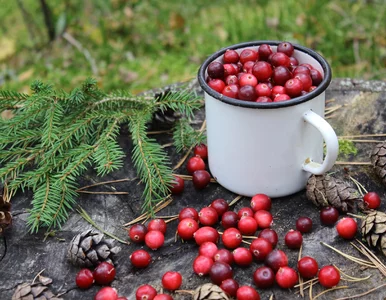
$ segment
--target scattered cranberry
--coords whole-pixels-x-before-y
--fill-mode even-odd
[[[213,62],[211,62],[208,67],[208,73],[209,77],[214,78],[222,79],[224,76],[224,68],[222,63],[215,61]]]
[[[171,296],[167,294],[158,294],[152,299],[155,300],[173,300],[172,296]]]
[[[334,207],[325,207],[321,209],[320,214],[320,220],[322,224],[327,225],[334,225],[338,219],[339,215],[339,214],[338,210]]]
[[[253,261],[253,257],[249,249],[242,247],[240,247],[233,250],[233,255],[234,261],[238,266],[245,267],[250,266]]]
[[[258,227],[257,221],[252,217],[243,217],[239,220],[238,224],[238,228],[242,235],[246,235],[249,236],[254,235]]]
[[[266,266],[262,266],[257,269],[256,270],[253,275],[253,279],[255,283],[258,288],[263,288],[263,289],[272,287],[275,281],[275,275],[272,269]]]
[[[130,258],[132,265],[138,268],[146,268],[151,262],[151,258],[150,254],[146,251],[142,249],[138,249],[140,250],[136,250],[131,254]]]
[[[225,263],[229,265],[232,265],[234,261],[234,258],[233,253],[226,249],[218,249],[215,254],[214,257],[214,261],[216,262],[220,262]]]
[[[174,291],[175,290],[179,289],[182,283],[182,277],[180,273],[178,272],[173,271],[169,271],[165,273],[162,278],[162,284],[165,289]]]
[[[241,219],[243,217],[253,217],[254,215],[254,214],[253,210],[249,207],[244,207],[240,209],[239,210],[237,214],[239,219]]]
[[[204,207],[200,210],[199,215],[199,220],[202,225],[207,226],[211,226],[215,225],[218,221],[218,215],[217,210],[211,207]]]
[[[268,228],[266,228],[259,233],[258,237],[260,238],[264,238],[269,241],[272,244],[272,248],[275,248],[278,242],[278,236],[275,230]]]
[[[108,287],[102,287],[97,293],[94,298],[94,300],[118,300],[118,296],[117,292],[114,288]]]
[[[227,294],[232,297],[236,297],[236,294],[239,287],[239,284],[234,279],[230,278],[223,280],[220,286],[221,289]]]
[[[239,61],[243,64],[248,61],[256,62],[254,61],[258,60],[258,52],[252,49],[245,49],[241,51]]]
[[[213,228],[208,226],[206,226],[199,228],[194,234],[194,238],[196,243],[199,245],[204,244],[202,243],[207,242],[209,241],[215,243],[217,243],[219,236],[219,235],[216,229]]]
[[[199,248],[199,255],[207,256],[208,257],[213,259],[218,249],[217,245],[215,243],[211,242],[206,242],[202,244],[201,244]]]
[[[162,232],[164,234],[165,234],[167,229],[167,225],[165,221],[162,219],[156,218],[158,219],[153,219],[148,223],[147,230],[150,231],[154,230]]]
[[[379,196],[376,192],[367,192],[363,197],[363,199],[365,203],[367,208],[370,209],[376,209],[380,206],[381,202],[381,198]]]
[[[252,197],[251,202],[250,204],[253,211],[255,212],[259,210],[264,210],[269,211],[271,208],[271,198],[264,194],[256,194],[256,195]]]
[[[255,212],[254,217],[258,224],[258,227],[261,228],[268,228],[272,225],[273,219],[272,214],[268,211],[264,210],[260,210]]]
[[[194,238],[195,231],[196,232],[199,228],[199,227],[198,223],[194,220],[190,218],[186,218],[182,220],[181,220],[178,225],[177,230],[178,235],[184,240],[190,240]]]
[[[106,285],[110,283],[114,280],[116,273],[116,271],[113,265],[107,262],[101,262],[94,270],[93,275],[96,283],[102,285]]]
[[[202,189],[206,187],[209,184],[210,180],[210,174],[205,170],[198,170],[193,173],[193,185],[198,189]]]
[[[333,266],[332,265],[328,265],[321,268],[318,275],[318,278],[321,285],[327,288],[330,288],[335,286],[339,283],[340,279],[340,274],[338,270]]]
[[[136,292],[136,300],[152,300],[156,297],[157,293],[157,292],[151,285],[145,284],[139,287]]]
[[[296,222],[296,229],[302,233],[307,233],[311,231],[312,229],[312,224],[313,226],[312,220],[308,217],[299,217]]]
[[[209,274],[211,268],[214,263],[213,259],[206,256],[198,255],[193,262],[193,270],[197,275],[201,277],[205,275]]]
[[[357,230],[357,223],[354,219],[349,217],[345,217],[338,222],[336,226],[336,229],[340,237],[344,238],[345,239],[352,239],[355,237]]]
[[[200,170],[204,170],[205,168],[205,163],[203,159],[199,156],[194,156],[190,158],[187,163],[187,169],[188,173],[193,174],[195,171]]]
[[[214,263],[211,268],[209,274],[211,279],[213,283],[219,285],[225,280],[233,277],[233,272],[231,266],[225,263],[219,262],[214,262]]]
[[[289,230],[285,236],[285,243],[288,248],[293,249],[298,249],[301,247],[303,240],[303,238],[301,232],[296,230]]]
[[[229,209],[229,205],[227,201],[224,199],[221,198],[213,200],[210,206],[211,207],[215,209],[219,217],[220,217]]]
[[[241,286],[237,291],[236,296],[238,300],[260,300],[260,296],[258,292],[256,290],[249,286]]]
[[[163,246],[164,242],[164,235],[162,232],[153,230],[148,232],[145,237],[145,243],[150,249],[155,250],[156,250]]]
[[[181,194],[183,192],[184,188],[184,180],[180,177],[176,175],[174,175],[174,178],[172,184],[170,188],[171,193],[174,195]]]
[[[227,229],[223,232],[222,239],[222,241],[225,247],[229,248],[230,249],[234,249],[240,246],[240,245],[242,241],[242,235],[240,231],[237,229],[232,227]]]
[[[305,256],[298,261],[297,265],[298,271],[302,277],[306,279],[310,279],[316,276],[318,272],[318,265],[317,261],[313,258],[308,256]]]
[[[129,236],[131,241],[135,243],[139,243],[144,242],[146,233],[147,233],[147,229],[145,225],[141,224],[136,224],[132,226],[131,226],[129,230]]]
[[[233,211],[227,211],[222,215],[221,222],[222,227],[225,229],[237,227],[237,226],[239,219],[238,215]]]
[[[288,259],[286,254],[281,250],[279,250],[275,249],[268,254],[264,262],[265,264],[266,265],[271,268],[274,272],[277,272],[281,266],[282,267],[289,265],[288,264]]]
[[[206,160],[208,157],[208,150],[206,145],[204,144],[199,144],[194,147],[194,153],[196,156],[200,156],[203,160]]]
[[[272,249],[272,245],[267,239],[258,237],[260,238],[258,238],[253,240],[249,247],[250,251],[254,258],[258,261],[262,261],[266,259],[269,253],[271,253]]]
[[[285,288],[285,289],[294,287],[298,281],[298,276],[297,272],[293,269],[287,266],[282,266],[284,267],[280,267],[275,276],[276,281],[281,288]]]
[[[185,218],[190,218],[196,220],[194,221],[198,221],[198,214],[197,210],[191,207],[186,207],[181,210],[179,214],[179,221],[180,221]]]
[[[231,49],[227,49],[225,52],[223,57],[224,63],[237,63],[239,60],[239,55],[237,51]]]
[[[93,273],[88,269],[84,268],[79,271],[76,276],[76,284],[79,288],[83,289],[87,289],[91,287],[94,282],[94,280]]]

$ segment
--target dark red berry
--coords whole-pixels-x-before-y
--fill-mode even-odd
[[[207,226],[211,226],[215,225],[218,221],[218,214],[216,210],[214,208],[210,207],[204,207],[200,210],[199,215],[199,220],[202,225]]]
[[[237,227],[237,222],[238,224],[239,219],[238,215],[233,211],[226,211],[222,216],[221,221],[221,225],[222,225],[224,229],[233,228]]]
[[[254,215],[254,214],[253,210],[249,207],[244,207],[240,209],[239,210],[237,214],[239,219],[241,219],[243,217],[253,217]]]
[[[135,243],[140,243],[144,241],[145,240],[145,236],[147,232],[147,229],[145,225],[141,224],[136,224],[132,226],[131,226],[129,230],[129,236],[131,241]]]
[[[271,198],[264,194],[256,194],[256,195],[252,197],[251,202],[250,204],[253,211],[255,212],[259,210],[264,210],[269,211],[271,208]]]
[[[332,265],[328,265],[321,268],[318,275],[318,278],[321,285],[327,288],[331,288],[335,286],[339,283],[340,279],[340,274],[338,270],[333,266]]]
[[[220,217],[229,209],[229,205],[227,201],[224,199],[221,198],[213,200],[211,204],[210,203],[210,207],[214,208],[217,212],[218,216],[220,216]]]
[[[216,229],[213,228],[208,226],[206,226],[199,228],[194,234],[194,238],[196,243],[199,245],[204,244],[202,243],[211,241],[209,242],[217,243],[219,236],[219,235]]]
[[[102,287],[97,293],[94,298],[94,300],[118,300],[118,296],[117,292],[114,288],[108,287]]]
[[[303,89],[304,91],[308,91],[311,87],[312,85],[312,81],[311,76],[301,73],[294,75],[294,79],[295,78],[299,79],[302,83]]]
[[[298,271],[302,277],[306,279],[310,279],[316,276],[318,272],[318,265],[317,261],[313,258],[308,256],[305,256],[298,261],[297,265]]]
[[[209,173],[205,170],[198,170],[194,172],[192,178],[193,184],[196,189],[204,189],[209,183],[211,178]]]
[[[257,96],[258,97],[271,97],[271,93],[272,93],[271,89],[267,84],[263,83],[258,83],[255,88]]]
[[[272,269],[266,266],[262,266],[255,271],[253,275],[253,279],[255,283],[258,288],[263,288],[263,289],[272,287],[275,281],[275,274]]]
[[[213,78],[214,79],[222,79],[224,76],[224,68],[222,63],[216,61],[212,61],[208,66],[207,70],[209,77]]]
[[[303,238],[301,232],[296,230],[289,230],[285,236],[285,243],[288,248],[293,249],[298,249],[301,247],[303,240]]]
[[[116,272],[116,271],[113,265],[107,262],[101,262],[94,270],[93,275],[96,283],[102,285],[106,285],[110,283],[114,280]]]
[[[83,289],[87,289],[91,287],[94,282],[94,280],[93,273],[88,269],[84,268],[79,271],[76,276],[76,284],[79,288]]]
[[[229,85],[236,85],[236,87],[239,83],[239,80],[237,76],[235,75],[231,75],[227,76],[225,80],[225,84],[228,86]]]
[[[217,262],[221,262],[225,263],[229,265],[232,265],[234,261],[233,253],[226,249],[218,249],[215,254],[214,257],[214,261]]]
[[[275,278],[277,283],[281,288],[285,289],[292,288],[297,284],[298,280],[298,276],[297,272],[293,269],[287,266],[282,266],[284,267],[280,267],[276,274]]]
[[[370,209],[377,209],[381,204],[381,199],[377,193],[375,192],[367,192],[363,197],[363,199],[365,203],[367,208]]]
[[[198,221],[198,213],[196,209],[191,207],[184,207],[179,213],[179,221],[180,221],[185,218],[190,218],[196,220],[194,221]]]
[[[195,233],[199,228],[198,222],[190,218],[185,218],[181,220],[178,225],[177,230],[178,235],[184,240],[189,240],[193,239]]]
[[[312,229],[312,224],[313,226],[312,220],[308,217],[299,217],[296,222],[296,229],[302,233],[307,233],[311,231]]]
[[[206,145],[204,144],[199,144],[194,147],[194,153],[196,156],[200,156],[203,160],[206,160],[208,157],[208,150]]]
[[[272,245],[269,241],[264,238],[255,238],[250,245],[249,249],[252,255],[257,261],[261,261],[265,260],[268,255],[268,254],[272,252]]]
[[[289,95],[285,94],[280,94],[276,96],[273,100],[273,102],[278,102],[290,100],[292,98]]]
[[[165,289],[174,291],[175,290],[179,289],[182,283],[182,277],[180,273],[175,271],[169,271],[165,273],[162,278],[162,284]]]
[[[176,175],[173,175],[174,177],[172,184],[170,188],[171,193],[175,195],[180,194],[183,192],[184,188],[184,180],[180,177]]]
[[[271,66],[268,62],[264,61],[259,61],[255,63],[252,69],[252,73],[259,82],[264,81],[266,81],[270,79],[272,75],[273,71]]]
[[[245,73],[252,74],[252,70],[255,63],[254,61],[248,61],[243,64],[243,72]],[[241,78],[244,74],[241,74],[238,78],[240,83]]]
[[[321,209],[320,214],[320,220],[322,224],[327,225],[334,225],[338,219],[339,215],[339,214],[338,210],[334,207],[325,207]]]
[[[286,94],[293,98],[300,96],[303,89],[303,84],[301,80],[297,78],[293,78],[286,81],[286,82],[284,86],[286,90]]]
[[[256,101],[257,102],[262,103],[266,103],[273,102],[273,100],[269,97],[265,96],[261,96],[257,98]]]
[[[282,66],[277,66],[273,71],[272,78],[275,84],[275,85],[279,85],[284,86],[284,85],[288,80],[292,78],[292,75],[290,71],[286,67]]]
[[[286,254],[281,250],[275,249],[268,254],[264,262],[266,266],[270,267],[274,272],[277,272],[281,266],[282,267],[289,265],[288,264],[288,259]]]
[[[238,66],[235,64],[225,64],[223,65],[224,69],[224,75],[225,79],[231,75],[235,76],[238,72]],[[227,83],[226,79],[225,82],[226,83]]]
[[[230,249],[234,249],[240,246],[240,245],[242,241],[242,235],[240,231],[238,229],[234,228],[228,228],[223,232],[222,239],[224,246]]]
[[[220,286],[221,289],[228,295],[232,297],[235,297],[238,289],[239,287],[239,285],[236,280],[235,280],[231,278],[230,278],[223,280]]]
[[[226,86],[224,81],[220,79],[211,79],[208,83],[209,87],[210,87],[214,90],[220,93],[222,92],[225,87]]]
[[[272,89],[271,93],[271,97],[274,99],[277,96],[281,94],[285,94],[286,92],[284,86],[279,85],[275,85]]]
[[[292,55],[290,58],[290,70],[293,71],[299,64],[298,60],[294,57]]]
[[[225,96],[236,99],[238,98],[239,88],[239,86],[235,84],[232,84],[225,86],[224,90],[221,93]]]
[[[339,236],[345,239],[353,239],[355,236],[357,232],[357,223],[354,219],[349,217],[344,217],[346,218],[342,218],[337,224],[336,227],[337,233],[338,231]]]
[[[258,52],[252,49],[245,49],[241,51],[239,61],[243,64],[248,61],[253,61],[254,63],[257,59],[258,61]]]
[[[323,77],[321,73],[317,70],[316,69],[312,69],[311,68],[310,73],[312,80],[312,84],[313,86],[317,86],[323,81]]]
[[[234,249],[232,253],[233,253],[234,262],[239,266],[244,267],[250,266],[253,261],[253,257],[249,249],[243,247],[239,247],[235,249]]]
[[[214,263],[213,259],[206,256],[199,255],[193,262],[193,270],[199,277],[209,274],[211,268]]]
[[[156,218],[158,219],[154,219],[149,222],[147,228],[148,231],[157,230],[165,234],[167,229],[167,225],[165,221],[162,219]]]
[[[275,248],[278,242],[278,236],[275,230],[268,228],[264,229],[258,234],[259,239],[260,238],[264,238],[270,242],[272,246],[272,248]]]
[[[273,52],[271,48],[268,44],[261,44],[258,49],[259,59],[265,61],[267,61],[270,55],[274,53]]]
[[[167,294],[157,294],[153,300],[173,300],[172,296]]]
[[[258,227],[257,221],[252,217],[246,216],[248,217],[243,217],[239,220],[238,224],[238,228],[242,235],[247,235],[249,236],[254,235]]]
[[[256,290],[249,286],[241,286],[237,291],[236,296],[237,300],[260,300],[260,296],[258,292]]]
[[[294,48],[292,44],[288,42],[283,42],[279,44],[277,48],[277,52],[281,52],[285,54],[289,57],[291,57],[292,56],[294,52]]]
[[[194,156],[190,158],[187,163],[187,169],[188,173],[193,174],[195,171],[200,170],[204,170],[205,168],[205,163],[203,159],[199,156]]]
[[[249,101],[254,101],[257,97],[256,92],[254,86],[249,85],[245,85],[245,86],[240,87],[238,95],[238,99]]]
[[[312,76],[311,75],[311,73],[309,68],[305,66],[298,66],[294,69],[293,74],[294,76],[301,73],[308,75]]]
[[[219,262],[214,262],[214,263],[211,268],[209,274],[211,279],[213,283],[219,285],[225,280],[233,277],[233,272],[231,266],[225,263]]]
[[[153,230],[148,232],[145,237],[145,243],[150,249],[155,250],[156,250],[163,246],[164,242],[164,235],[162,232]]]
[[[136,292],[136,300],[154,300],[157,294],[157,291],[151,285],[145,284],[139,287]]]
[[[290,61],[289,56],[281,52],[277,52],[272,55],[271,60],[270,60],[272,65],[275,67],[282,66],[288,68],[290,65]]]
[[[213,259],[214,257],[214,256],[218,250],[218,248],[216,244],[212,242],[206,242],[202,244],[201,244],[199,248],[199,255],[207,256],[208,257]]]
[[[314,69],[312,65],[307,63],[301,63],[300,66],[304,66],[308,68],[309,68],[310,71]]]
[[[231,49],[227,49],[225,52],[223,57],[224,63],[237,63],[239,60],[239,55],[237,51]]]
[[[130,258],[132,265],[138,268],[144,268],[148,266],[151,262],[151,258],[150,254],[146,251],[142,249],[138,249],[140,250],[136,250],[131,254]]]
[[[258,227],[261,228],[268,228],[272,225],[273,219],[272,215],[269,211],[263,210],[259,210],[254,213],[254,217],[258,224]]]

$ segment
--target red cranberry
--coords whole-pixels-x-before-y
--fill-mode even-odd
[[[244,49],[240,54],[240,59],[239,59],[242,64],[243,64],[248,61],[254,61],[258,60],[258,52],[252,49]]]
[[[268,228],[272,225],[273,219],[273,218],[270,212],[265,210],[259,210],[255,212],[254,217],[258,224],[258,227],[261,228]]]
[[[287,266],[282,266],[284,267],[280,267],[276,274],[275,278],[277,283],[281,288],[285,289],[292,288],[297,284],[298,280],[298,276],[297,272],[293,269]]]
[[[312,69],[311,68],[310,73],[312,80],[312,84],[313,86],[317,86],[323,81],[323,77],[321,73],[317,70],[316,69]]]
[[[304,63],[300,64],[300,66],[304,66],[308,68],[309,68],[310,71],[314,69],[312,65],[307,63]]]
[[[285,94],[279,94],[281,95],[277,95],[274,99],[273,102],[278,102],[290,100],[292,98],[289,95]]]
[[[338,210],[336,208],[332,207],[325,207],[321,209],[320,214],[320,220],[322,224],[327,225],[334,225],[337,220],[338,220],[339,214]]]
[[[335,286],[339,283],[340,279],[340,274],[338,270],[333,266],[332,265],[328,265],[321,268],[318,275],[318,278],[321,285],[327,288],[331,288]]]
[[[257,221],[252,217],[243,217],[239,220],[238,224],[238,228],[242,235],[254,235],[258,227]]]
[[[239,84],[239,80],[237,76],[235,75],[230,75],[226,77],[225,81],[226,85],[237,85]]]
[[[257,96],[260,97],[271,97],[271,89],[267,84],[263,83],[258,83],[255,88]]]
[[[278,242],[278,236],[275,230],[268,228],[266,228],[261,231],[258,236],[260,238],[264,238],[270,242],[272,246],[272,248],[275,248]]]
[[[258,288],[263,288],[263,289],[272,287],[275,281],[275,275],[272,269],[268,267],[264,266],[263,266],[255,270],[253,275],[253,279],[255,283]]]
[[[240,247],[233,250],[233,255],[234,261],[238,266],[245,267],[250,266],[253,261],[253,257],[249,249],[242,247]]]
[[[148,231],[157,230],[165,234],[167,229],[167,225],[165,221],[162,219],[157,218],[152,220],[148,223],[148,228],[147,226]]]
[[[235,84],[232,84],[225,86],[224,90],[221,93],[225,96],[236,99],[238,98],[239,88],[239,86]]]
[[[292,56],[294,52],[294,48],[292,44],[288,42],[282,42],[278,45],[277,49],[277,52],[281,52],[285,54],[289,57],[291,57]]]
[[[297,66],[294,70],[293,74],[294,76],[301,73],[308,75],[312,76],[311,75],[311,73],[309,68],[305,66]]]
[[[171,193],[175,195],[180,194],[183,192],[184,188],[184,180],[180,177],[176,175],[173,175],[174,177],[172,184],[170,188]]]
[[[229,205],[228,203],[225,199],[220,198],[218,199],[213,200],[210,206],[211,207],[215,209],[219,217],[220,215],[220,217],[229,209]]]
[[[291,79],[287,80],[284,86],[286,90],[286,94],[293,98],[301,95],[301,91],[303,90],[303,84],[301,80],[297,78],[293,78]]]
[[[231,49],[227,49],[225,52],[223,57],[224,63],[237,63],[239,60],[239,55],[237,51]]]
[[[238,99],[244,100],[247,101],[254,101],[257,97],[256,92],[254,86],[249,85],[245,85],[245,86],[240,87],[238,95]]]
[[[312,80],[310,76],[302,73],[300,73],[295,75],[294,74],[294,78],[296,78],[300,80],[302,82],[303,86],[303,90],[308,92],[312,85]]]
[[[214,90],[220,93],[222,92],[225,87],[225,82],[223,80],[219,79],[211,79],[208,83],[209,87],[210,87]]]
[[[271,64],[275,67],[282,66],[288,68],[290,65],[290,61],[289,56],[281,52],[276,52],[278,53],[274,53],[271,58]]]
[[[234,261],[233,253],[226,249],[218,249],[215,254],[214,257],[214,261],[216,262],[220,262],[225,263],[229,265],[232,265]]]
[[[292,75],[290,71],[286,67],[282,66],[277,66],[273,71],[272,78],[275,84],[275,85],[279,85],[284,86],[285,82],[292,78]]]
[[[141,224],[136,224],[132,226],[131,226],[129,230],[129,236],[131,241],[135,243],[140,243],[144,241],[145,240],[145,236],[147,232],[147,229],[145,225]]]
[[[194,172],[192,178],[193,184],[196,189],[204,189],[209,183],[211,178],[209,173],[205,170],[198,170]]]
[[[357,225],[356,221],[352,218],[348,217],[344,217],[346,218],[342,218],[337,224],[336,227],[337,233],[338,231],[339,236],[345,239],[353,239],[355,236],[357,232]]]
[[[215,243],[217,243],[219,236],[219,235],[216,229],[213,228],[208,226],[206,226],[199,228],[194,234],[194,238],[196,243],[199,245],[204,244],[202,243],[207,242],[209,241]]]
[[[199,156],[204,160],[206,160],[208,156],[208,150],[206,145],[204,144],[199,144],[194,147],[194,152],[195,156]]]
[[[271,98],[266,96],[261,96],[257,98],[256,101],[257,102],[262,103],[266,103],[273,102]]]
[[[258,261],[262,261],[266,259],[268,255],[268,254],[272,252],[272,245],[269,241],[264,238],[257,238],[252,241],[252,242],[249,247],[250,251],[254,258]]]
[[[218,220],[218,214],[216,210],[214,208],[210,207],[205,207],[201,209],[199,213],[199,220],[202,225],[207,226],[212,226],[216,224]]]
[[[250,74],[252,74],[253,67],[255,63],[254,61],[248,61],[243,64],[243,72]],[[245,74],[241,74],[243,75],[240,75],[240,77],[238,77],[240,83],[241,77]]]
[[[259,210],[264,210],[269,211],[271,208],[271,198],[264,194],[257,194],[252,197],[251,202],[250,204],[253,211],[255,212]]]
[[[253,210],[249,207],[244,207],[240,209],[239,210],[237,214],[239,219],[241,219],[243,217],[253,217],[254,215],[254,214]]]
[[[257,85],[258,81],[254,75],[252,74],[247,73],[245,74],[244,74],[240,77],[239,84],[241,87],[246,85],[250,85],[254,87]]]
[[[94,300],[118,300],[118,296],[117,292],[114,288],[108,287],[102,287],[97,293],[94,298]]]
[[[181,210],[179,214],[179,221],[180,221],[185,218],[190,218],[196,220],[194,221],[198,221],[198,213],[196,209],[191,207],[186,207]]]
[[[142,285],[137,289],[136,294],[136,300],[154,300],[157,294],[157,292],[151,285],[145,284],[146,285]]]
[[[298,60],[294,57],[292,55],[290,58],[290,70],[293,71],[299,64]]]
[[[182,277],[180,273],[178,272],[173,271],[169,271],[165,273],[162,278],[162,284],[165,289],[174,291],[175,290],[179,289],[182,283]]]
[[[258,51],[259,56],[260,60],[267,61],[270,55],[274,53],[273,52],[271,48],[268,44],[263,44],[259,46]]]
[[[207,70],[209,77],[213,78],[214,79],[222,79],[224,76],[224,68],[222,63],[216,61],[212,61],[208,66]]]
[[[114,280],[116,272],[116,271],[113,265],[107,262],[101,262],[94,270],[94,271],[93,275],[96,283],[102,285],[106,285],[110,283]]]
[[[285,94],[286,92],[285,88],[283,87],[285,86],[277,85],[273,87],[271,93],[271,97],[274,98],[279,95],[281,94]]]
[[[256,290],[249,286],[241,286],[237,291],[236,296],[238,300],[260,300],[260,296]]]
[[[255,63],[252,69],[252,73],[258,81],[266,81],[270,79],[273,71],[271,66],[268,62],[264,61],[259,61]]]
[[[222,225],[224,229],[232,228],[233,227],[237,227],[237,222],[238,224],[239,219],[238,215],[233,211],[226,211],[222,216],[221,221],[221,225]]]
[[[206,256],[199,255],[193,262],[193,270],[197,275],[201,277],[205,275],[209,274],[210,270],[214,263],[213,259]]]
[[[187,171],[191,174],[198,170],[204,170],[205,168],[205,163],[203,159],[199,156],[194,156],[189,159],[187,165]]]
[[[171,296],[167,294],[157,294],[153,300],[173,300],[172,296]]]
[[[377,209],[381,204],[381,199],[377,193],[375,192],[367,192],[363,197],[363,199],[365,203],[367,208],[370,209]]]
[[[281,250],[276,249],[272,251],[267,255],[267,256],[264,263],[269,267],[275,272],[277,272],[281,266],[282,267],[289,265],[288,264],[288,259],[286,254]]]
[[[312,229],[312,224],[313,226],[312,220],[308,217],[299,217],[296,222],[296,229],[302,233],[307,233],[311,231]]]
[[[151,258],[150,254],[147,251],[140,249],[133,252],[130,257],[131,262],[133,265],[134,266],[138,268],[144,268],[148,266],[151,262]]]
[[[289,249],[298,249],[301,247],[303,240],[302,233],[301,235],[300,231],[294,230],[289,230],[285,236],[285,243]]]
[[[225,64],[223,65],[224,69],[224,77],[226,78],[231,75],[236,75],[238,72],[238,68],[236,64]]]
[[[234,249],[240,246],[240,245],[242,241],[242,237],[241,233],[238,229],[234,228],[228,228],[223,232],[222,239],[224,246],[230,249]]]
[[[195,233],[199,228],[198,222],[190,218],[186,218],[182,220],[181,220],[178,225],[177,230],[178,235],[184,240],[189,240],[193,239]]]
[[[82,269],[77,273],[75,281],[77,286],[82,289],[87,289],[91,287],[94,282],[94,279],[93,274],[89,269],[83,268],[85,269]]]
[[[316,276],[318,272],[318,265],[317,261],[313,258],[308,256],[305,256],[298,261],[297,265],[298,271],[302,277],[306,279],[310,279]]]
[[[220,262],[214,262],[214,263],[211,268],[209,274],[211,279],[213,283],[219,285],[225,280],[233,277],[233,273],[232,268],[228,264]]]
[[[202,244],[201,244],[199,248],[199,255],[207,256],[208,257],[213,259],[218,249],[217,245],[215,243],[211,242],[206,242]]]
[[[228,295],[232,297],[235,297],[238,289],[239,288],[239,284],[234,279],[230,278],[223,280],[220,286],[221,289]]]
[[[163,246],[164,242],[164,235],[162,232],[153,230],[148,232],[145,237],[145,243],[150,249],[155,250],[156,250]]]

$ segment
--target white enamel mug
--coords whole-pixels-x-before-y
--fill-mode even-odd
[[[210,88],[206,82],[208,64],[215,60],[222,61],[222,57],[226,49],[233,49],[239,52],[246,48],[258,49],[260,44],[269,44],[274,51],[279,42],[275,41],[258,41],[234,45],[220,50],[209,57],[201,66],[198,73],[198,80],[205,93],[205,108],[207,127],[208,160],[210,172],[220,185],[235,193],[246,196],[252,196],[258,193],[264,193],[271,197],[279,197],[289,195],[304,189],[308,179],[311,174],[321,175],[331,169],[335,162],[338,154],[338,139],[332,127],[324,120],[325,100],[325,91],[331,80],[331,68],[325,59],[313,50],[294,44],[295,51],[294,55],[300,63],[309,63],[323,74],[323,80],[317,88],[308,94],[287,101],[267,103],[261,103],[238,100],[224,96]],[[327,150],[324,158],[323,139]]]

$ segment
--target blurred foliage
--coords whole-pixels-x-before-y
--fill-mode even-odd
[[[71,89],[88,76],[96,77],[105,90],[117,88],[130,90],[134,93],[175,82],[188,80],[195,77],[199,66],[207,56],[219,49],[232,44],[253,40],[286,40],[313,48],[324,56],[331,64],[334,77],[347,77],[386,80],[386,1],[382,0],[269,0],[222,1],[186,0],[182,1],[162,0],[108,0],[45,0],[51,9],[55,25],[56,39],[50,44],[39,0],[0,0],[0,88],[24,91],[35,78]]]

